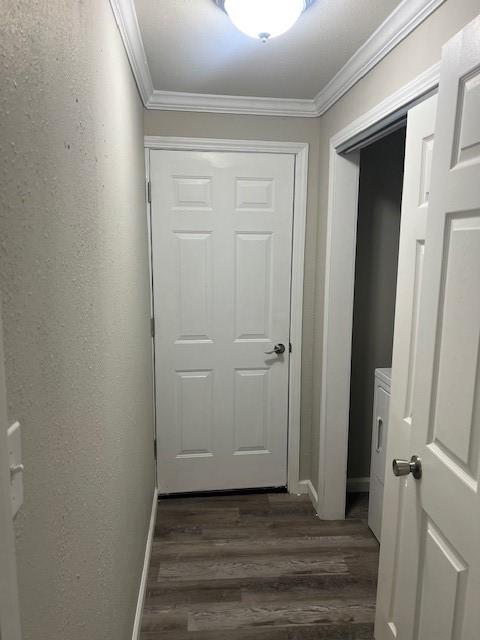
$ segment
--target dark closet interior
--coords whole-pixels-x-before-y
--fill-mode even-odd
[[[363,486],[370,474],[373,399],[375,368],[391,368],[399,242],[405,147],[405,128],[403,127],[361,150],[354,299],[351,372],[348,460],[349,487],[354,490]]]

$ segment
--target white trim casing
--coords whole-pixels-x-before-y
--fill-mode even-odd
[[[410,104],[434,90],[438,87],[440,75],[440,61],[427,69],[412,80],[379,103],[367,112],[345,127],[332,137],[330,143],[336,149],[346,144],[350,140],[354,138],[396,112],[403,107]]]
[[[345,513],[349,410],[351,348],[356,242],[356,220],[358,200],[360,153],[356,152],[344,157],[337,154],[335,149],[331,144],[328,200],[326,266],[324,304],[322,374],[319,446],[318,511],[322,519],[344,519]]]
[[[291,493],[296,493],[300,477],[300,443],[301,421],[301,376],[302,354],[303,312],[306,225],[308,174],[308,144],[304,144],[296,151],[295,170],[295,185],[292,260],[291,299],[290,333],[292,346],[292,352],[290,356],[289,391],[289,432],[288,455],[288,488]]]
[[[20,615],[18,591],[14,533],[13,525],[12,506],[10,490],[10,470],[8,454],[7,437],[8,419],[7,415],[6,386],[4,363],[2,321],[1,304],[0,307],[0,635],[3,640],[21,640]]]
[[[330,144],[325,290],[323,328],[323,344],[321,404],[320,421],[318,486],[319,502],[318,512],[323,519],[343,519],[345,515],[345,500],[347,485],[347,459],[349,416],[351,349],[358,199],[360,156],[358,151],[343,155],[338,154],[338,148],[378,124],[383,120],[434,90],[439,83],[439,65],[435,65],[397,91],[332,137]]]
[[[219,113],[305,117],[317,117],[323,114],[344,95],[363,77],[442,4],[446,0],[403,0],[328,83],[313,99],[292,98],[288,99],[248,96],[236,96],[165,91],[154,89],[149,69],[133,0],[110,0],[111,4],[144,105],[148,109]]]
[[[140,583],[132,636],[132,640],[140,640],[141,624],[146,593],[149,568],[155,528],[158,499],[158,493],[155,487],[153,498],[151,514],[145,550],[144,561]]]
[[[152,385],[152,405],[153,415],[152,434],[154,449],[154,454],[156,451],[156,441],[157,437],[156,426],[156,380],[155,357],[155,333],[154,310],[153,270],[151,231],[151,204],[149,201],[149,187],[150,161],[149,150],[144,147],[144,156],[146,176],[145,183],[145,200],[147,208],[147,234],[148,256],[149,281],[150,291],[150,306],[151,340]],[[157,474],[157,462],[155,455],[151,457],[154,470],[155,486],[158,493]]]
[[[295,154],[308,153],[308,143],[285,142],[281,141],[253,140],[233,140],[227,139],[205,138],[173,137],[153,136],[144,136],[144,146],[148,149],[200,151],[250,152],[253,153],[268,153]]]
[[[288,490],[292,493],[303,493],[300,481],[300,460],[301,378],[303,306],[304,262],[307,201],[308,159],[309,147],[308,143],[214,139],[209,139],[145,136],[145,149],[205,151],[295,154],[295,183],[293,229],[290,337],[292,348],[290,359],[289,386],[288,472],[287,476]]]

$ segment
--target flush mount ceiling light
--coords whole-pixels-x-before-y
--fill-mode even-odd
[[[315,0],[215,0],[216,4],[224,10],[237,28],[247,35],[265,42],[286,32],[294,25],[302,13]]]

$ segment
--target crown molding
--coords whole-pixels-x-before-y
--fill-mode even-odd
[[[145,106],[147,107],[148,102],[154,91],[153,84],[151,77],[137,16],[134,4],[134,0],[110,0],[110,4],[117,23],[140,95]]]
[[[337,73],[332,79],[317,95],[314,100],[318,116],[322,115],[342,97],[362,78],[442,4],[446,0],[403,0],[378,28]]]
[[[305,117],[317,117],[322,115],[342,97],[362,78],[446,0],[403,0],[396,8],[323,89],[312,99],[292,99],[204,94],[154,90],[133,0],[109,0],[111,4],[143,103],[147,109],[158,110],[181,111],[276,116]]]
[[[187,93],[154,90],[146,105],[147,109],[155,109],[166,110],[237,114],[280,116],[313,117],[317,115],[314,100],[300,99],[291,99],[256,97]]]

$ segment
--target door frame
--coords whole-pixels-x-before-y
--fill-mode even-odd
[[[290,356],[289,379],[288,442],[287,451],[287,487],[290,493],[307,493],[307,487],[300,479],[300,433],[301,411],[301,376],[303,307],[304,267],[307,199],[308,159],[309,147],[308,143],[269,141],[152,136],[144,136],[147,191],[150,178],[150,150],[161,150],[227,152],[285,154],[295,155],[294,195],[292,247],[291,309],[290,316],[290,340],[292,344],[292,351]],[[147,212],[149,228],[151,230],[151,207],[147,196]],[[152,250],[151,233],[149,233],[149,250],[151,259]],[[151,281],[153,298],[153,279]]]
[[[19,603],[17,577],[15,545],[12,509],[10,490],[10,469],[8,455],[7,430],[8,426],[3,341],[2,316],[1,303],[0,305],[0,635],[3,640],[21,640]]]
[[[405,117],[410,108],[436,91],[439,83],[440,63],[437,63],[405,85],[330,138],[326,252],[326,265],[323,322],[323,344],[321,370],[322,385],[319,430],[318,501],[318,514],[323,519],[344,519],[346,498],[350,392],[351,354],[356,247],[360,162],[360,149],[367,144],[379,139],[394,129],[398,120]]]

